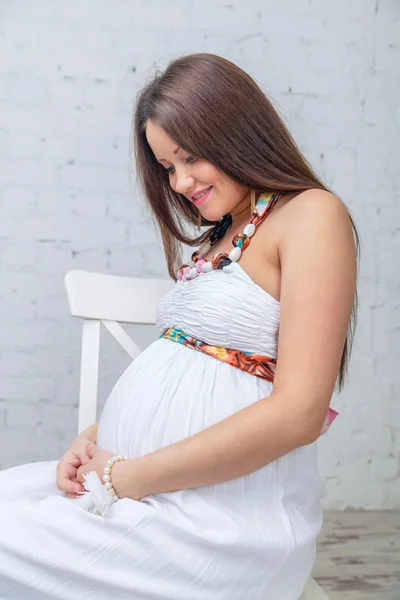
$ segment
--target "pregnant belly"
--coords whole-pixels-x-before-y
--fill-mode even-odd
[[[99,422],[98,441],[99,447],[131,457],[139,457],[184,439],[218,422],[271,393],[272,384],[204,354],[165,339],[159,339],[150,346],[126,369],[109,396]],[[270,515],[274,514],[274,519],[296,545],[310,529],[310,523],[316,522],[319,527],[320,513],[319,502],[323,492],[316,470],[316,446],[311,444],[297,449],[256,471],[237,479],[199,488],[149,496],[146,500],[158,510],[167,510],[181,519],[198,519],[200,514],[210,515],[210,511],[215,509],[240,516],[240,523],[246,513],[246,520],[254,521],[256,531],[262,522],[268,523],[268,537],[271,533]]]
[[[102,448],[133,457],[140,456],[190,436],[212,425],[271,393],[272,385],[268,382],[197,351],[165,339],[158,339],[152,344],[126,369],[109,395],[99,422],[98,443]]]

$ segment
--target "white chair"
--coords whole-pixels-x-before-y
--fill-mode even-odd
[[[173,286],[173,281],[142,279],[109,275],[77,270],[73,270],[66,273],[65,280],[68,301],[71,315],[83,319],[78,425],[79,432],[96,422],[98,381],[100,331],[101,323],[106,328],[128,354],[135,359],[141,351],[137,345],[119,324],[118,322],[138,324],[154,324],[158,300]]]
[[[100,333],[100,327],[102,323],[129,355],[135,359],[141,351],[137,345],[118,323],[154,324],[158,301],[172,287],[173,282],[166,280],[143,279],[101,274],[79,270],[72,270],[65,275],[65,283],[71,316],[83,318],[83,328],[81,362],[79,404],[78,430],[81,431],[96,422]],[[314,580],[310,577],[299,600],[329,600],[327,596]]]

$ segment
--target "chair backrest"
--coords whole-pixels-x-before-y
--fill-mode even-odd
[[[143,279],[103,274],[79,270],[72,270],[65,275],[65,284],[71,316],[83,318],[83,326],[80,381],[78,428],[79,432],[96,422],[100,334],[101,323],[132,358],[136,358],[141,351],[138,346],[118,323],[147,324],[154,324],[157,305],[162,296],[173,286],[172,280]]]

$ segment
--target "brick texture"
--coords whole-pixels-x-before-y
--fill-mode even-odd
[[[130,123],[136,92],[156,70],[181,53],[208,51],[226,56],[248,71],[272,98],[307,156],[326,182],[348,203],[362,237],[359,324],[347,389],[331,403],[341,414],[329,434],[320,440],[320,469],[327,488],[326,507],[400,508],[400,337],[400,245],[398,165],[400,112],[398,66],[400,62],[400,4],[391,0],[313,0],[202,2],[107,0],[39,0],[32,2],[18,0],[0,4],[0,449],[1,468],[25,462],[58,458],[76,432],[81,324],[69,318],[63,280],[66,271],[76,268],[134,276],[166,276],[166,268],[158,237],[147,215],[135,183],[129,146]],[[104,335],[101,364],[101,403],[129,360]],[[153,330],[145,340],[155,339]]]

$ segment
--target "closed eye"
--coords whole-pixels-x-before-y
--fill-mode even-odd
[[[194,156],[190,156],[184,160],[186,161],[184,162],[189,163],[193,163],[197,161],[198,159],[199,158]],[[173,172],[174,168],[173,166],[170,167],[164,170],[169,174]]]

